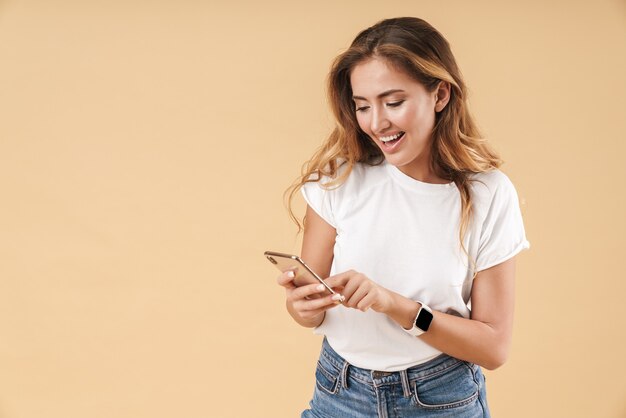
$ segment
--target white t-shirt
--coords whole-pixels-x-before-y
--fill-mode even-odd
[[[336,188],[324,189],[319,182],[306,183],[301,190],[309,206],[337,231],[331,275],[354,269],[384,287],[413,300],[420,300],[437,311],[469,318],[473,272],[471,263],[460,247],[459,236],[460,214],[460,193],[454,183],[436,184],[420,182],[406,175],[393,165],[386,162],[378,166],[356,164],[345,183]],[[400,325],[385,315],[371,310],[363,312],[340,305],[328,311],[322,324],[314,330],[318,334],[324,334],[335,351],[351,364],[362,368],[385,371],[399,371],[427,361],[442,353],[405,332]],[[473,175],[471,185],[474,215],[464,238],[465,249],[476,262],[476,272],[501,263],[529,247],[514,186],[505,174],[498,170]]]

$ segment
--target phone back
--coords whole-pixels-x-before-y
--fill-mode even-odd
[[[299,286],[321,282],[321,278],[316,277],[316,274],[298,257],[294,255],[280,253],[267,251],[265,254],[266,258],[282,272],[289,270],[291,270],[295,272],[294,285]]]

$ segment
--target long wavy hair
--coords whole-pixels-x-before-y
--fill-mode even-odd
[[[335,187],[345,182],[356,162],[374,165],[382,164],[385,155],[360,127],[357,121],[350,79],[352,69],[357,65],[373,58],[382,59],[408,75],[423,85],[428,92],[433,92],[441,81],[449,82],[451,88],[449,101],[442,111],[436,113],[435,125],[431,135],[431,167],[438,176],[456,184],[461,196],[461,220],[459,232],[460,246],[467,255],[463,240],[473,212],[470,184],[472,174],[491,170],[499,167],[503,162],[482,137],[469,111],[467,89],[448,42],[438,31],[424,20],[413,17],[404,17],[383,20],[358,34],[349,48],[334,60],[328,78],[328,97],[336,122],[336,126],[325,142],[303,166],[301,175],[285,192],[289,213],[301,232],[302,226],[293,212],[292,203],[294,196],[305,183],[320,181],[323,176],[331,180],[324,183],[324,187]]]

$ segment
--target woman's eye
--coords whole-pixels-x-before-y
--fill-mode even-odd
[[[387,104],[388,107],[397,107],[401,105],[404,101],[405,100],[401,100],[399,101],[388,103]]]
[[[370,108],[368,107],[370,106],[361,106],[356,108],[356,112],[359,112],[364,111]]]

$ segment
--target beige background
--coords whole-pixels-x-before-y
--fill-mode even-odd
[[[487,374],[490,403],[494,417],[626,417],[626,322],[624,316],[625,202],[626,4],[623,0],[530,2],[468,1],[221,2],[205,1],[4,1],[0,8],[0,418],[223,417],[296,417],[307,404],[314,386],[313,372],[321,338],[294,324],[284,310],[283,291],[275,285],[276,273],[261,255],[265,249],[299,252],[298,239],[283,207],[281,194],[332,126],[324,95],[324,81],[331,59],[345,48],[359,30],[385,17],[412,15],[427,19],[449,39],[470,88],[472,109],[485,133],[506,160],[505,170],[517,187],[532,249],[518,258],[517,306],[514,343],[508,364]]]

